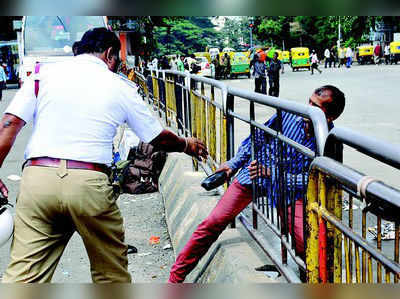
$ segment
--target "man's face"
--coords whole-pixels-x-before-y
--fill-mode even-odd
[[[309,99],[309,105],[320,108],[325,114],[326,117],[328,122],[330,122],[334,120],[332,117],[327,115],[327,113],[326,104],[331,102],[333,101],[331,91],[329,90],[325,90],[320,93],[321,94],[313,93]]]

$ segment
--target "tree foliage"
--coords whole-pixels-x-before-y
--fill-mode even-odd
[[[155,55],[173,54],[186,55],[192,53],[205,51],[206,47],[210,45],[220,44],[220,34],[213,28],[214,26],[207,17],[188,17],[177,20],[165,20],[166,26],[154,28],[154,38],[157,42],[157,49]]]

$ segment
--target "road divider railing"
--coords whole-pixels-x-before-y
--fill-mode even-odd
[[[250,211],[241,212],[238,219],[276,266],[277,270],[290,282],[381,282],[382,266],[385,271],[385,281],[399,282],[399,222],[397,217],[388,219],[394,223],[393,257],[388,257],[382,251],[381,220],[389,217],[376,211],[392,210],[399,205],[398,190],[375,180],[359,182],[357,176],[364,177],[361,173],[342,164],[343,145],[350,146],[371,158],[400,169],[399,154],[397,147],[369,138],[348,130],[335,128],[329,132],[324,113],[318,108],[237,88],[230,87],[219,81],[186,73],[168,70],[152,71],[146,77],[139,73],[134,76],[144,100],[149,102],[168,126],[182,135],[200,138],[208,147],[211,157],[204,163],[193,160],[195,170],[200,164],[208,175],[222,163],[234,157],[238,144],[236,127],[248,126],[250,133],[251,150],[247,157],[257,161],[258,176],[252,180],[252,202]],[[356,197],[369,203],[362,211],[361,226],[354,226],[352,203]],[[366,221],[370,215],[376,215],[377,246],[366,238]],[[306,126],[313,131],[311,143],[299,143],[297,135],[292,132],[294,123],[300,128]],[[348,216],[343,220],[343,201],[349,202]],[[248,113],[240,113],[234,110],[240,105],[242,112],[244,103],[248,108]],[[266,123],[268,113],[274,117],[274,121]],[[382,203],[375,207],[369,202]],[[362,227],[361,233],[357,232],[356,227]]]
[[[307,274],[307,280],[312,283],[324,282],[345,283],[398,283],[400,276],[399,251],[400,195],[400,190],[384,182],[378,177],[372,177],[343,164],[341,154],[343,146],[347,146],[374,160],[378,163],[386,164],[396,170],[400,169],[400,151],[399,147],[374,138],[368,137],[344,128],[334,128],[329,134],[326,142],[325,153],[326,157],[318,157],[311,164],[308,189],[307,222],[307,250],[306,254]]]

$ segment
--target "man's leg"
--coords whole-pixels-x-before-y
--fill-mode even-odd
[[[58,195],[61,194],[60,183],[61,178],[58,177],[56,173],[57,168],[28,166],[24,169],[21,182],[19,195],[17,200],[15,220],[14,236],[11,247],[11,261],[3,277],[3,282],[9,283],[12,282],[50,282],[56,268],[63,252],[68,242],[74,231],[74,227],[69,218],[62,213],[62,206],[58,199]]]
[[[230,222],[252,201],[252,195],[251,188],[243,187],[236,179],[229,187],[216,206],[209,215],[198,227],[180,253],[171,269],[169,280],[170,283],[178,283],[183,282],[185,278],[194,268]]]
[[[98,283],[131,282],[131,277],[127,269],[128,264],[127,253],[127,246],[124,242],[124,233],[123,220],[116,202],[117,194],[115,194],[107,176],[100,172],[87,170],[69,169],[69,174],[63,185],[63,190],[69,190],[64,197],[66,208],[69,212],[78,232],[82,238],[88,254],[93,282]]]
[[[260,93],[261,91],[261,78],[255,78],[255,92],[256,92]]]
[[[275,95],[277,97],[279,97],[280,88],[279,79],[278,79],[274,81]]]
[[[261,93],[266,95],[267,93],[266,87],[267,81],[266,83],[266,78],[261,78],[262,82],[261,80]]]
[[[274,85],[272,80],[269,80],[269,86],[268,95],[273,96],[274,96]]]

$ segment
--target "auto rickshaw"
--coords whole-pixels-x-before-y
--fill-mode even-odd
[[[233,55],[231,55],[231,64],[230,77],[233,78],[237,77],[240,75],[244,75],[248,76],[249,79],[250,77],[250,62],[249,53],[247,52],[233,52],[232,51]]]
[[[374,63],[373,54],[374,53],[372,45],[368,45],[364,46],[359,46],[357,49],[356,56],[358,63],[362,65],[367,63],[372,64]]]
[[[394,62],[396,65],[399,60],[400,62],[400,41],[395,41],[390,43],[390,63],[393,64]]]
[[[284,63],[289,64],[290,62],[290,52],[288,51],[282,51],[282,57],[281,62]]]
[[[310,70],[311,66],[310,62],[309,49],[305,47],[297,47],[295,48],[291,48],[291,58],[292,56],[291,63],[292,71],[294,71],[303,68]]]

